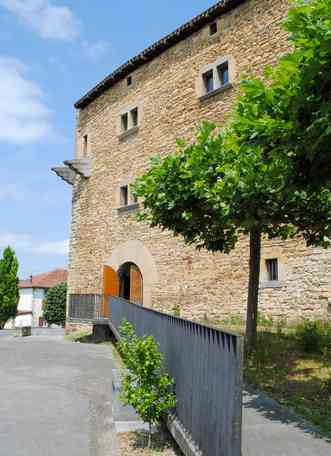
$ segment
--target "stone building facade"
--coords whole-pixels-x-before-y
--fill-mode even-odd
[[[157,153],[164,155],[174,152],[176,139],[180,137],[192,142],[201,119],[207,119],[222,124],[230,111],[237,93],[240,78],[246,71],[261,75],[265,65],[274,63],[291,48],[281,24],[289,8],[288,0],[224,0],[183,26],[121,67],[77,102],[76,158],[55,171],[73,186],[72,230],[70,247],[69,294],[104,294],[106,266],[118,272],[125,264],[137,266],[142,278],[142,300],[144,305],[171,312],[176,308],[186,317],[197,319],[222,319],[232,314],[245,314],[248,282],[248,241],[243,238],[231,254],[213,254],[186,246],[180,238],[174,238],[171,233],[151,228],[143,222],[137,222],[135,217],[141,203],[134,200],[130,191],[130,185],[149,165],[150,158]],[[260,307],[263,312],[277,317],[326,316],[330,313],[331,283],[331,251],[306,247],[302,240],[263,242],[261,266]]]

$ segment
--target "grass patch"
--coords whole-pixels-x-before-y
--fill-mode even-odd
[[[275,321],[269,317],[260,315],[258,321],[258,340],[256,352],[252,354],[245,360],[244,371],[244,378],[246,383],[265,392],[281,404],[291,409],[296,413],[317,426],[326,433],[331,433],[331,357],[330,332],[331,324],[306,320],[298,324],[290,324],[284,320]],[[226,320],[218,322],[213,325],[222,329],[244,334],[245,330],[243,319],[238,316],[233,316]]]
[[[323,431],[331,432],[331,361],[319,354],[308,354],[304,352],[294,334],[279,334],[264,331],[258,334],[258,344],[257,351],[246,360],[244,371],[245,381],[250,384],[264,391],[283,405],[289,407],[309,421],[320,427]]]
[[[168,431],[164,427],[158,432],[152,435],[152,446],[149,450],[147,447],[148,433],[143,431],[122,434],[118,434],[119,445],[121,456],[158,456],[161,454],[165,456],[182,456],[182,453]]]
[[[74,332],[67,334],[65,335],[65,339],[72,342],[91,343],[93,342],[92,337],[92,331],[90,330],[83,330]]]

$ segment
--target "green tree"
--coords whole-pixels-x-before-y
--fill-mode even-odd
[[[149,424],[148,448],[151,446],[151,435],[152,425],[159,426],[162,415],[168,410],[176,406],[176,401],[175,396],[170,390],[173,380],[164,370],[163,366],[164,362],[163,355],[159,352],[157,344],[152,336],[138,337],[135,332],[133,326],[125,320],[120,327],[121,340],[118,344],[118,348],[128,372],[123,376],[121,398],[125,404],[133,406],[144,422]]]
[[[8,319],[16,317],[19,298],[19,287],[18,289],[19,280],[17,275],[19,266],[17,258],[14,251],[9,246],[4,250],[2,259],[0,259],[0,329],[4,329],[3,328]]]
[[[315,74],[316,61],[308,58],[312,52],[310,43],[315,42],[316,54],[320,55],[320,40],[325,31],[329,41],[324,47],[323,61],[319,63],[316,79],[324,81],[320,73],[328,72],[325,80],[330,80],[329,66],[331,61],[330,30],[330,0],[317,0],[308,4],[298,6],[290,11],[285,27],[292,32],[291,40],[294,44],[294,51],[283,58],[276,67],[266,69],[265,80],[252,77],[242,81],[241,90],[230,119],[221,133],[215,133],[215,125],[203,122],[195,143],[190,146],[179,140],[176,153],[163,159],[159,157],[153,159],[151,169],[136,181],[135,191],[137,195],[144,198],[144,210],[139,219],[148,220],[151,225],[170,230],[176,235],[181,235],[187,243],[213,251],[228,253],[235,247],[240,236],[250,234],[250,254],[246,333],[246,346],[249,350],[255,346],[256,338],[261,242],[262,236],[287,238],[299,235],[303,236],[308,245],[329,247],[331,232],[331,193],[327,185],[329,173],[325,172],[321,180],[320,164],[331,151],[327,146],[330,136],[330,106],[318,92],[318,85],[314,83],[309,87],[304,72],[311,70],[310,75]],[[305,137],[312,148],[312,129],[315,139],[324,147],[322,152],[317,147],[315,153],[305,150]],[[308,106],[309,120],[304,114],[305,98]],[[315,131],[312,125],[317,117]]]
[[[330,185],[331,173],[331,63],[331,0],[316,0],[312,1],[300,0],[295,8],[290,10],[284,25],[286,30],[290,33],[290,40],[293,45],[294,50],[282,59],[279,64],[272,69],[267,68],[266,74],[267,84],[260,83],[257,98],[252,92],[247,101],[254,101],[250,113],[246,108],[239,116],[240,120],[239,127],[244,120],[248,128],[243,138],[258,141],[269,151],[277,144],[278,152],[290,157],[296,166],[297,182],[305,186],[317,186]],[[262,107],[266,108],[263,113],[259,108],[256,116],[256,107]],[[254,79],[251,83],[253,89],[258,80]]]
[[[45,297],[43,309],[43,313],[44,317],[48,324],[59,324],[64,325],[66,318],[66,308],[67,288],[67,284],[64,282],[53,287],[48,290]]]

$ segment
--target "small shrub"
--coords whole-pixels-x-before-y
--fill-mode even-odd
[[[124,404],[133,406],[142,419],[149,424],[149,430],[148,447],[151,447],[151,431],[152,425],[159,426],[163,413],[176,406],[176,401],[175,394],[169,390],[175,381],[163,370],[164,359],[163,355],[159,352],[157,344],[152,336],[137,337],[133,327],[129,322],[124,321],[119,329],[121,337],[118,348],[128,372],[122,379],[122,389],[121,398]]]
[[[179,305],[180,304],[176,304],[175,306],[174,304],[173,311],[173,315],[177,317],[180,317],[181,315],[181,309]]]
[[[296,336],[301,347],[306,353],[321,353],[323,346],[323,327],[320,321],[316,320],[310,320],[306,319],[301,323],[297,325],[296,330]]]
[[[43,313],[44,317],[48,324],[59,324],[64,325],[66,318],[66,307],[67,287],[67,283],[61,283],[51,288],[47,291],[44,303],[43,309]]]
[[[285,330],[285,333],[288,325],[288,323],[286,317],[281,317],[283,318],[278,318],[275,325],[277,334],[278,336],[282,336]]]
[[[322,349],[323,357],[329,360],[331,360],[331,322],[326,322],[325,324],[325,328],[323,340],[323,344]]]
[[[273,319],[272,317],[267,315],[260,312],[258,312],[257,319],[257,325],[263,327],[272,327],[274,323]]]
[[[226,322],[231,326],[240,326],[244,325],[244,318],[239,314],[232,314]]]

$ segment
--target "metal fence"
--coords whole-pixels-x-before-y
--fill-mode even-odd
[[[96,294],[69,294],[69,303],[68,315],[70,320],[75,320],[91,322],[102,318],[102,310],[103,296]]]
[[[175,389],[177,400],[176,414],[181,424],[190,435],[198,448],[204,456],[241,456],[241,450],[243,341],[241,337],[134,304],[120,298],[110,298],[110,319],[111,325],[116,332],[124,319],[132,323],[138,335],[153,335],[165,357],[166,369],[175,380]]]

